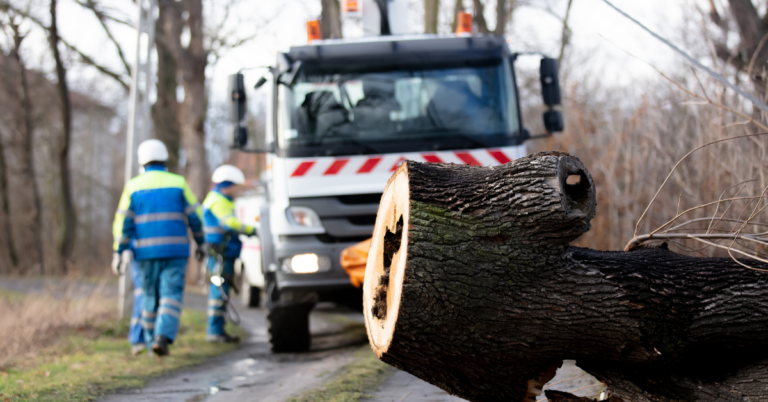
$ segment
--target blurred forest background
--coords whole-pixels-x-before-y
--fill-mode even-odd
[[[128,92],[133,54],[115,32],[133,29],[137,12],[133,0],[0,0],[0,257],[0,274],[105,274],[111,255],[111,224],[123,183]],[[542,10],[555,18],[559,41],[554,47],[560,65],[566,132],[546,139],[529,141],[529,151],[561,150],[580,157],[596,179],[599,209],[591,231],[577,243],[597,249],[622,249],[634,233],[637,220],[676,161],[699,144],[736,135],[768,131],[765,115],[717,82],[679,62],[675,75],[633,78],[625,84],[607,84],[602,70],[592,59],[594,49],[573,47],[569,14],[581,5],[580,0],[412,0],[413,32],[451,33],[457,10],[471,11],[478,34],[505,35],[514,50],[516,14],[527,7]],[[229,152],[226,142],[227,106],[211,94],[210,76],[223,54],[258,37],[272,23],[271,16],[248,16],[236,12],[239,3],[266,0],[162,0],[156,27],[156,62],[152,112],[153,136],[165,142],[171,154],[169,169],[184,175],[200,200],[209,188],[209,171],[225,161],[242,167],[252,184],[256,182],[261,164],[257,156]],[[684,2],[685,18],[677,23],[672,40],[719,73],[764,100],[768,91],[768,14],[765,3],[748,0],[711,0]],[[767,138],[753,137],[719,144],[700,151],[677,170],[643,222],[644,232],[659,226],[680,211],[718,199],[722,195],[759,194],[768,184],[764,168]],[[98,34],[108,46],[98,53],[84,52],[82,44],[61,35],[58,27],[81,22],[57,19],[57,7],[79,7],[101,28]],[[524,69],[518,73],[525,123],[531,133],[542,133],[540,86],[536,69]],[[322,35],[327,38],[342,37],[339,0],[291,0],[300,3],[321,3]],[[257,100],[250,125],[262,131],[265,117]],[[701,250],[689,244],[673,242],[680,252],[713,254],[715,249]],[[736,212],[762,205],[763,197],[726,208]],[[712,216],[713,210],[699,209],[692,218]]]

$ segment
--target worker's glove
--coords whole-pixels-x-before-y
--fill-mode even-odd
[[[120,275],[124,275],[128,270],[132,261],[133,261],[133,251],[129,250],[124,250],[121,256],[120,273]]]
[[[200,245],[196,248],[195,253],[195,258],[196,258],[198,262],[202,262],[205,259],[206,255],[205,249],[205,245]]]
[[[122,273],[120,272],[121,266],[121,256],[119,253],[115,252],[113,255],[113,259],[111,265],[111,269],[114,275],[119,275]]]

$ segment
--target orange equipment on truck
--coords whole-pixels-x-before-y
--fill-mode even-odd
[[[340,258],[341,265],[342,267],[350,278],[351,284],[357,288],[361,288],[365,274],[366,265],[368,257],[368,254],[372,239],[368,239],[346,248],[342,252]]]

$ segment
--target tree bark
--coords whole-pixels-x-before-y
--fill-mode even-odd
[[[5,158],[5,147],[3,135],[0,132],[0,208],[2,208],[2,219],[4,236],[3,236],[5,247],[8,251],[8,260],[13,271],[17,270],[19,263],[19,259],[16,253],[12,232],[10,205],[8,186],[8,171]],[[0,272],[5,274],[12,273],[8,269],[2,269]]]
[[[494,34],[500,36],[504,36],[505,32],[506,25],[508,13],[507,8],[507,0],[497,0],[496,7],[496,25],[494,30]]]
[[[607,384],[616,399],[626,402],[673,401],[729,401],[762,400],[768,393],[768,348],[763,341],[768,333],[768,275],[742,267],[730,259],[686,257],[661,248],[627,252],[599,252],[567,245],[588,230],[596,208],[594,183],[581,161],[564,153],[551,152],[534,155],[500,166],[486,168],[448,164],[403,163],[387,184],[378,213],[364,281],[364,313],[371,346],[380,359],[470,401],[533,401],[564,359],[576,359],[580,367]]]
[[[156,85],[157,95],[156,101],[152,108],[152,116],[155,136],[165,144],[170,155],[166,164],[169,170],[174,173],[179,173],[179,151],[181,147],[181,134],[179,124],[179,111],[180,107],[177,97],[178,84],[177,79],[177,70],[178,66],[173,53],[166,43],[166,39],[163,35],[163,27],[167,24],[166,20],[173,17],[173,6],[161,1],[159,8],[159,17],[156,23],[156,46],[158,57],[157,81]]]
[[[464,11],[464,7],[463,0],[455,0],[453,17],[453,21],[451,27],[452,32],[456,32],[457,24],[458,13],[461,11]]]
[[[761,18],[755,6],[751,0],[728,0],[731,12],[739,30],[740,42],[737,49],[731,51],[725,43],[716,42],[715,46],[717,57],[729,63],[739,70],[747,72],[754,87],[755,92],[760,99],[765,100],[766,94],[766,85],[768,78],[763,75],[763,68],[768,62],[768,43],[764,43],[768,37],[768,21],[766,21],[767,13]],[[726,27],[727,23],[719,15],[714,2],[710,1],[710,11],[709,15],[712,21],[719,26]]]
[[[57,0],[51,0],[50,9],[51,23],[49,29],[49,40],[55,63],[57,80],[57,87],[59,98],[62,123],[62,134],[59,149],[58,159],[63,217],[59,231],[57,242],[60,260],[60,272],[67,274],[68,266],[76,239],[76,213],[72,198],[70,170],[69,163],[69,148],[71,137],[71,106],[66,78],[66,70],[63,64],[58,47],[59,40],[56,11]]]
[[[439,4],[439,0],[424,0],[425,12],[424,22],[425,26],[425,33],[430,34],[437,34],[438,18]]]
[[[205,145],[205,134],[204,125],[208,105],[205,81],[208,53],[204,44],[204,25],[202,0],[186,0],[167,4],[167,18],[162,21],[162,36],[158,38],[172,53],[178,67],[178,72],[184,91],[184,96],[179,112],[182,145],[185,151],[184,174],[192,191],[201,200],[208,188],[209,179]],[[182,46],[181,37],[184,27],[189,28],[190,40],[187,46]],[[186,21],[181,16],[185,11],[187,15]]]
[[[41,204],[37,183],[33,153],[34,130],[33,125],[33,114],[26,68],[21,58],[20,52],[21,44],[24,38],[19,31],[19,25],[11,24],[13,35],[14,45],[12,55],[15,61],[19,76],[20,93],[20,100],[23,118],[23,130],[18,130],[20,135],[22,152],[16,155],[16,171],[22,175],[27,185],[16,189],[17,196],[24,200],[24,209],[27,213],[24,220],[27,232],[32,232],[27,236],[31,241],[24,245],[23,254],[32,257],[29,265],[37,265],[39,275],[45,275],[45,270],[42,235]]]
[[[474,16],[475,24],[477,25],[478,33],[485,35],[490,33],[484,14],[484,6],[481,0],[473,0]]]
[[[322,7],[321,14],[321,35],[322,39],[338,39],[342,38],[340,10],[339,0],[321,0]]]

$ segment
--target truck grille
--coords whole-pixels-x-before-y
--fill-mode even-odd
[[[364,194],[323,197],[294,198],[289,201],[291,206],[304,206],[312,209],[318,214],[327,233],[318,236],[319,240],[325,243],[356,242],[364,240],[372,236],[379,204],[382,193]]]

